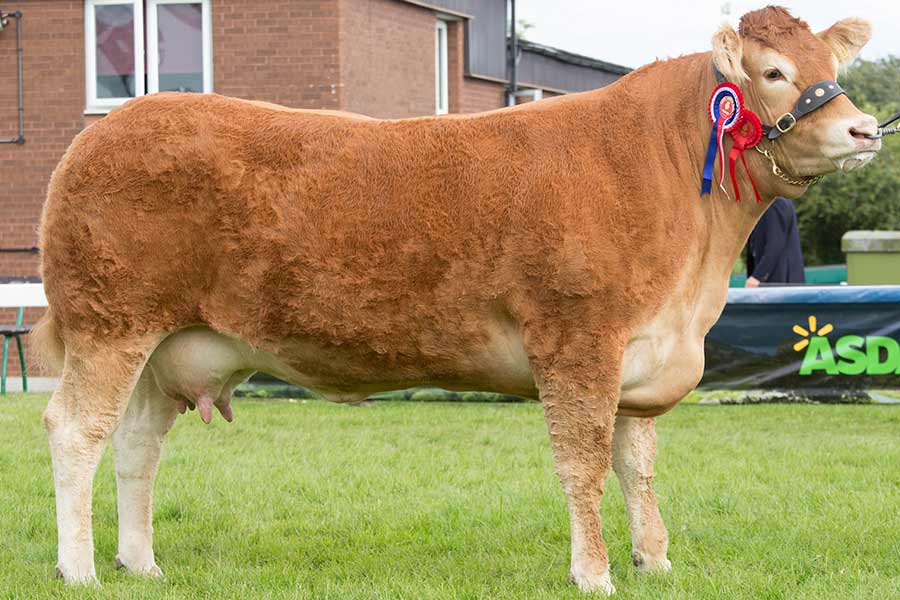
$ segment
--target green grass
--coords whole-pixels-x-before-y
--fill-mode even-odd
[[[424,404],[400,402],[353,407],[314,401],[238,401],[233,425],[217,419],[205,427],[195,412],[181,418],[169,435],[155,494],[156,559],[167,576],[161,581],[142,580],[114,570],[116,524],[113,468],[108,452],[96,478],[94,506],[96,557],[101,587],[68,589],[52,579],[56,544],[50,459],[40,420],[46,394],[0,396],[0,598],[581,598],[565,581],[568,567],[568,526],[562,493],[554,474],[543,421],[538,404]],[[639,577],[630,563],[630,545],[621,493],[612,477],[602,506],[613,579],[621,598],[827,598],[900,598],[900,409],[888,406],[833,406],[783,405],[714,407],[682,406],[659,420],[660,452],[656,487],[670,532],[673,572],[666,576]]]

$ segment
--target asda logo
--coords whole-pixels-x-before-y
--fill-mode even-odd
[[[900,374],[900,345],[893,338],[881,336],[870,336],[846,335],[833,342],[826,336],[834,330],[832,324],[826,324],[818,329],[816,316],[809,316],[808,329],[796,324],[792,330],[803,338],[794,344],[793,349],[798,352],[805,351],[799,372],[800,376],[821,373],[832,375],[877,375]]]

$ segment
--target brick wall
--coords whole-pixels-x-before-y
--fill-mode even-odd
[[[505,84],[471,77],[467,77],[464,81],[460,112],[467,113],[479,112],[496,109],[506,105],[505,94]]]
[[[22,145],[0,144],[0,247],[37,245],[37,225],[50,174],[71,140],[83,128],[84,90],[83,6],[81,1],[29,0],[16,2],[6,1],[0,4],[4,12],[22,11],[24,74],[25,126],[26,143]],[[10,20],[9,27],[0,32],[0,136],[6,138],[15,136],[17,118],[15,43],[15,21]],[[0,253],[0,275],[33,275],[37,273],[37,256]]]
[[[434,48],[436,16],[432,10],[394,0],[341,0],[341,61],[342,109],[377,117],[394,118],[435,114],[435,69]]]
[[[433,10],[395,0],[341,0],[340,18],[341,60],[341,109],[383,118],[399,118],[435,114],[434,80],[435,73],[434,44],[434,26],[438,17]],[[449,112],[454,113],[469,113],[495,109],[505,105],[504,84],[465,77],[465,38],[463,21],[448,21],[448,80]]]
[[[465,80],[465,21],[449,21],[447,25],[448,49],[448,108],[450,113],[462,113],[462,95],[464,90]]]
[[[211,8],[213,35],[214,91],[221,94],[282,104],[297,108],[318,108],[339,109],[340,102],[338,26],[338,0],[213,0]]]

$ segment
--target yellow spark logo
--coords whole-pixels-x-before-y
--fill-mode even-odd
[[[834,330],[832,324],[824,324],[821,328],[817,328],[817,318],[811,314],[808,318],[808,330],[798,324],[793,325],[793,331],[804,338],[794,344],[793,349],[799,352],[806,348],[809,344],[809,337],[814,334],[823,337]]]

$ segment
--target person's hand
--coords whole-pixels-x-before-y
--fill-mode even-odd
[[[760,281],[754,277],[753,276],[749,276],[746,281],[745,286],[745,287],[750,288],[756,288],[760,286]]]

